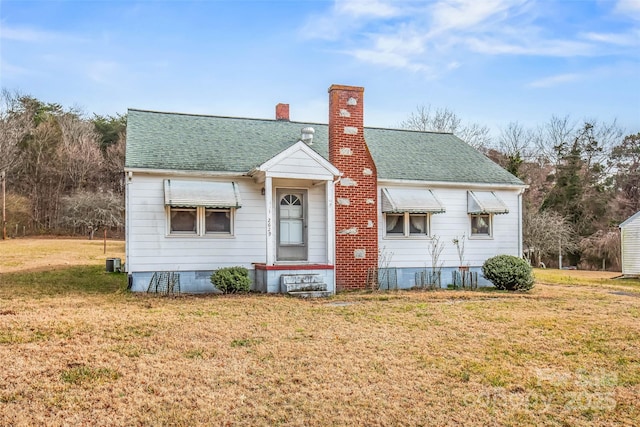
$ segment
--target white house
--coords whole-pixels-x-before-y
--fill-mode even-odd
[[[476,272],[491,255],[522,253],[522,194],[526,185],[452,134],[363,127],[363,87],[332,85],[329,90],[329,124],[290,122],[288,104],[277,104],[275,120],[237,118],[129,110],[125,169],[127,177],[126,267],[133,291],[146,291],[163,281],[179,279],[181,292],[214,292],[209,278],[213,270],[228,266],[244,266],[251,271],[255,291],[278,292],[305,287],[303,282],[331,292],[363,287],[379,265],[392,270],[398,287],[407,288],[416,285],[416,273],[432,267],[428,248],[435,236],[445,245],[441,255],[443,287],[460,263],[454,239],[465,247],[463,263]]]
[[[622,274],[625,276],[640,276],[640,212],[638,212],[619,225],[621,232],[621,245],[622,257],[621,261],[622,269]]]

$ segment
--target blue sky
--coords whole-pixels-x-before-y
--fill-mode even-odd
[[[157,110],[273,119],[275,104],[282,102],[291,104],[291,120],[327,123],[328,88],[332,83],[365,86],[365,122],[368,126],[395,127],[421,104],[454,110],[464,121],[487,125],[495,132],[513,121],[532,127],[547,121],[553,114],[577,119],[617,120],[628,133],[640,131],[640,0],[507,1],[485,0],[393,1],[389,0],[177,1],[60,1],[0,0],[0,82],[2,87],[30,94],[44,101],[80,107],[87,113],[112,114],[125,112],[128,107]]]

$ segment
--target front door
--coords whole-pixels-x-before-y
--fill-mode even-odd
[[[277,189],[276,193],[277,203],[277,261],[307,261],[307,237],[307,215],[306,198],[307,194],[306,190]]]

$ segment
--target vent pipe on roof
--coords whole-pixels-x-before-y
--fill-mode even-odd
[[[313,143],[313,137],[315,133],[315,130],[311,127],[306,127],[301,130],[301,141],[302,141],[308,145],[312,145]]]

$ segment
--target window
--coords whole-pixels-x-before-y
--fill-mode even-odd
[[[164,179],[164,201],[167,211],[167,234],[174,236],[232,236],[234,232],[234,217],[236,209],[241,208],[241,201],[238,184],[234,182],[196,181]]]
[[[492,231],[491,227],[492,217],[490,214],[472,214],[471,217],[471,237],[492,237]]]
[[[416,214],[405,212],[406,213],[394,214],[385,214],[386,228],[386,237],[423,237],[429,235],[428,228],[429,222],[429,218],[428,214]]]
[[[210,234],[221,234],[219,233],[230,234],[231,232],[231,209],[205,209],[205,233]]]
[[[169,206],[168,229],[170,235],[189,235],[193,236],[214,235],[224,235],[229,236],[233,234],[233,215],[236,209],[217,209],[201,207],[195,207],[189,208]]]
[[[197,208],[172,208],[170,210],[170,230],[171,234],[195,234],[197,231]]]
[[[390,235],[400,236],[404,235],[404,215],[392,214],[386,214],[386,234],[392,236]]]

